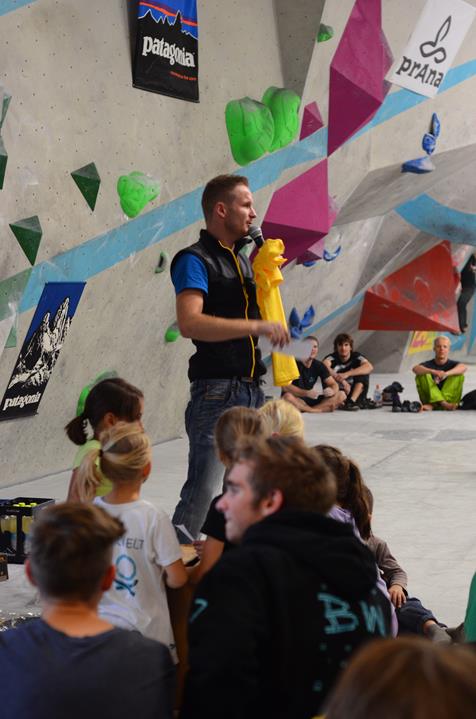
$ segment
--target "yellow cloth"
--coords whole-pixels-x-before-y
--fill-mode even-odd
[[[283,281],[283,277],[280,267],[287,260],[282,256],[285,250],[284,242],[279,239],[267,239],[259,250],[253,262],[253,268],[257,289],[257,300],[261,315],[264,320],[275,322],[280,322],[287,327],[287,323],[281,298],[279,286]],[[272,353],[272,362],[274,382],[276,386],[286,386],[300,375],[294,358],[278,353]]]

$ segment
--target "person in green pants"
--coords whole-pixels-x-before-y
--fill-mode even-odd
[[[416,376],[416,384],[423,410],[430,411],[434,409],[453,410],[457,409],[462,396],[464,377],[467,367],[463,364],[449,359],[450,341],[447,337],[439,336],[434,340],[434,358],[413,367],[413,371]]]

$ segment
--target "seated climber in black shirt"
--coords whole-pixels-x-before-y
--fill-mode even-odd
[[[335,411],[345,400],[345,393],[340,388],[326,366],[320,361],[316,359],[318,351],[318,341],[316,337],[309,336],[310,353],[308,358],[303,361],[297,359],[297,364],[300,374],[299,378],[283,388],[282,393],[283,398],[295,406],[302,412],[317,413]],[[320,395],[315,386],[320,378],[323,391]]]
[[[373,366],[366,357],[354,350],[352,337],[345,332],[337,335],[334,341],[334,352],[326,356],[323,361],[333,378],[337,381],[339,388],[345,392],[347,399],[343,408],[347,410],[355,410],[366,407],[373,403],[366,398],[369,386],[369,375],[373,370]]]

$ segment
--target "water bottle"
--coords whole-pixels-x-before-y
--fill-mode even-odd
[[[382,392],[379,384],[377,384],[374,391],[373,399],[376,405],[378,406],[382,406]]]

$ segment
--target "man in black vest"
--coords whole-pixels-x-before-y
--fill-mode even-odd
[[[282,346],[289,341],[287,329],[281,324],[261,320],[256,298],[256,289],[250,262],[242,251],[250,227],[256,216],[247,178],[235,175],[223,175],[212,179],[206,186],[201,200],[207,228],[201,231],[199,241],[176,254],[172,262],[171,273],[177,297],[177,320],[182,336],[192,339],[197,352],[190,358],[188,375],[191,382],[191,398],[186,409],[185,422],[190,445],[188,475],[173,517],[175,527],[183,525],[194,538],[198,537],[212,498],[219,492],[224,468],[215,455],[213,441],[214,426],[220,415],[231,406],[259,407],[264,401],[259,379],[266,372],[257,344],[257,336],[267,336],[273,345]],[[186,542],[190,540],[179,530],[179,540]]]

